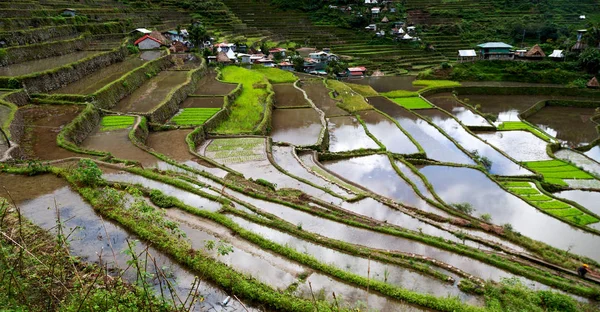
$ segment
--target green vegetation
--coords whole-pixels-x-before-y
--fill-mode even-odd
[[[233,66],[228,66],[221,70],[223,81],[227,82],[242,83],[242,92],[231,105],[231,112],[226,120],[217,126],[215,131],[219,133],[229,134],[240,133],[252,133],[257,126],[262,121],[269,92],[268,87],[270,87],[269,83],[263,74],[259,72]]]
[[[568,296],[563,295],[559,293],[546,290],[536,291],[532,291],[528,286],[524,284],[517,278],[504,279],[498,286],[485,285],[484,293],[487,311],[526,311],[545,312],[549,311],[574,312],[582,311],[576,300]]]
[[[352,88],[341,82],[336,80],[327,80],[326,83],[329,87],[334,89],[341,101],[338,105],[341,108],[350,112],[354,112],[364,110],[369,110],[374,108],[366,102],[363,96],[353,91]]]
[[[171,123],[179,125],[201,125],[203,124],[220,110],[220,108],[184,108],[181,112],[176,115],[171,119]]]
[[[421,92],[425,90],[437,88],[449,88],[461,86],[460,82],[448,80],[416,80],[412,82],[413,86],[422,86],[426,88],[418,91]]]
[[[345,84],[351,88],[352,90],[361,95],[365,97],[375,96],[379,96],[378,92],[374,90],[371,86],[367,85],[357,84],[345,82]]]
[[[575,62],[554,62],[550,61],[530,62],[483,61],[469,63],[462,63],[455,65],[449,77],[450,79],[464,81],[482,80],[526,82],[537,83],[567,84],[582,78],[587,80],[588,75],[580,70],[579,65]]]
[[[535,207],[557,218],[567,220],[577,225],[584,226],[591,223],[595,223],[600,221],[597,218],[582,211],[576,207],[549,196],[540,191],[533,183],[527,182],[508,181],[500,183],[504,186],[512,193],[520,197]]]
[[[562,181],[565,179],[594,179],[593,176],[574,166],[565,162],[558,160],[552,160],[548,161],[538,161],[524,162],[524,165],[533,170],[543,175],[544,178],[547,182],[560,185],[566,185],[566,182]]]
[[[135,121],[135,117],[131,116],[116,116],[110,115],[112,116],[105,116],[102,118],[100,131],[109,131],[129,128],[133,125]]]
[[[299,79],[291,71],[286,71],[276,68],[271,68],[260,65],[261,66],[253,66],[253,70],[258,72],[262,74],[267,78],[269,82],[274,83],[292,83]],[[239,81],[234,81],[237,82]]]
[[[542,131],[534,127],[527,123],[520,121],[506,121],[501,124],[496,128],[499,130],[523,130],[528,131],[535,135],[539,138],[547,142],[552,142],[552,138]]]
[[[407,109],[423,109],[434,108],[431,104],[419,97],[409,97],[405,98],[396,98],[392,99],[394,102],[398,104]]]
[[[395,91],[385,92],[380,94],[382,95],[389,98],[399,98],[412,97],[416,97],[419,95],[418,92],[414,91],[400,90],[393,90]]]

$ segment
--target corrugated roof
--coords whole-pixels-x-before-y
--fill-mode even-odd
[[[134,45],[138,45],[141,42],[147,39],[149,39],[154,41],[162,45],[163,43],[159,40],[148,35],[144,35],[144,36],[140,38],[134,42]]]
[[[550,55],[549,56],[549,57],[556,58],[560,58],[564,57],[563,52],[563,50],[553,50],[552,54]]]
[[[485,48],[512,48],[512,46],[502,42],[489,42],[485,43],[478,45],[478,47]]]
[[[475,50],[471,49],[469,50],[459,50],[459,56],[462,57],[473,57],[477,56]]]

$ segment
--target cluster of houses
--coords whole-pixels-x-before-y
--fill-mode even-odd
[[[482,59],[487,60],[512,60],[516,59],[539,60],[547,57],[554,60],[563,60],[565,56],[562,50],[554,50],[549,56],[544,52],[538,44],[529,49],[514,49],[511,45],[501,42],[488,42],[476,46],[480,49],[478,53],[474,49],[460,50],[458,52],[458,62],[469,62]]]
[[[421,39],[417,35],[416,26],[406,26],[404,22],[395,22],[393,26],[387,33],[388,34],[393,36],[394,40],[401,40],[418,41]],[[365,27],[365,29],[370,31],[374,31],[378,37],[384,37],[386,34],[386,30],[378,30],[377,24],[373,23]],[[389,21],[386,16],[382,19],[382,23],[388,23]]]
[[[164,46],[168,46],[172,53],[186,52],[193,47],[192,43],[188,40],[189,34],[186,29],[182,29],[179,31],[175,30],[171,30],[164,32],[153,31],[143,28],[138,28],[130,33],[141,35],[134,43],[139,49],[144,50],[157,49]]]

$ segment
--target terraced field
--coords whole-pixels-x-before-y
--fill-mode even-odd
[[[176,55],[157,53],[150,59],[127,49],[124,40],[115,47],[93,52],[114,57],[109,63],[95,63],[96,57],[53,63],[59,56],[48,56],[49,67],[30,76],[7,76],[0,92],[0,123],[13,148],[0,147],[0,245],[3,252],[0,264],[12,277],[0,279],[0,304],[13,310],[103,310],[173,311],[598,311],[600,280],[592,273],[583,278],[575,271],[585,262],[594,270],[600,269],[599,165],[592,146],[580,145],[585,154],[560,142],[596,143],[600,134],[589,130],[598,116],[588,110],[571,109],[567,119],[547,113],[555,108],[550,101],[541,111],[546,129],[522,119],[520,114],[544,98],[512,98],[463,94],[470,89],[455,81],[425,81],[407,77],[373,77],[349,82],[323,79],[279,70],[230,66],[213,70],[200,58],[184,68],[174,68]],[[397,62],[406,56],[401,47],[380,45],[382,52],[397,53],[394,66],[370,55],[361,34],[312,24],[305,12],[287,12],[298,27],[288,32],[274,8],[263,8],[264,14],[253,15],[262,2],[245,1],[214,7],[201,17],[209,28],[233,33],[244,24],[243,34],[290,40],[350,47],[346,52],[391,72],[410,68]],[[67,2],[88,18],[87,24],[128,16],[164,26],[187,17],[172,1],[163,3],[164,17],[148,2],[113,3],[109,1],[65,2],[30,1],[1,12],[23,20],[0,20],[4,32],[15,32],[19,25],[50,27],[75,23],[69,19],[39,17],[37,11],[58,12]],[[440,24],[452,22],[452,14],[424,14],[448,8],[459,11],[466,1],[405,1],[408,8],[426,7],[430,11],[410,17]],[[496,4],[486,0],[475,5],[482,9]],[[585,138],[570,130],[585,128]],[[432,60],[444,58],[435,51]]]

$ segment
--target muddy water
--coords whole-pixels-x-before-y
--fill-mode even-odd
[[[499,131],[495,132],[480,132],[476,133],[480,138],[490,144],[509,155],[509,156],[518,161],[526,161],[549,160],[553,159],[546,153],[546,147],[548,143],[542,140],[528,131]]]
[[[484,279],[492,279],[496,281],[503,277],[508,277],[512,276],[511,274],[475,260],[454,254],[443,250],[406,239],[357,228],[352,227],[326,219],[320,218],[298,210],[277,204],[258,200],[251,198],[244,198],[244,200],[262,210],[275,215],[292,224],[301,226],[303,230],[321,235],[330,238],[350,243],[377,249],[408,252],[433,258],[452,265],[459,268],[464,271]]]
[[[126,129],[110,131],[99,131],[99,128],[97,131],[89,136],[82,142],[81,147],[85,149],[101,151],[110,153],[115,157],[128,160],[138,161],[145,167],[155,165],[159,160],[155,157],[134,145],[129,138],[129,133],[130,129]]]
[[[216,74],[214,71],[210,71],[199,81],[196,90],[191,94],[198,95],[224,95],[228,94],[236,88],[237,84],[231,84],[223,83],[217,80],[216,79]]]
[[[127,239],[131,242],[139,239],[128,233],[116,224],[100,218],[95,212],[92,207],[77,194],[69,189],[63,181],[51,175],[32,177],[0,175],[0,185],[7,188],[19,206],[24,216],[43,228],[55,233],[56,229],[57,207],[66,232],[74,229],[69,245],[73,255],[81,257],[86,261],[95,262],[99,260],[99,255],[102,255],[102,261],[113,267],[125,270],[124,278],[133,284],[137,278],[136,274],[126,263],[131,258],[123,252],[128,249]],[[169,279],[180,297],[185,298],[191,289],[194,278],[194,274],[179,265],[152,247],[147,250],[156,260],[159,267],[170,273]],[[212,307],[218,307],[228,294],[208,283],[200,281],[199,293],[204,297],[204,301],[196,304],[194,308],[200,310],[208,310]],[[224,311],[240,311],[243,307],[232,300]],[[138,243],[135,248],[136,252],[140,253],[148,246],[144,243]],[[160,284],[153,280],[155,293],[160,295]],[[146,268],[149,273],[154,272],[154,267],[150,265]],[[169,297],[169,290],[164,287],[165,296]]]
[[[455,99],[452,93],[438,93],[438,94],[427,96],[427,99],[435,105],[448,112],[455,116],[462,123],[467,126],[491,126],[491,124],[481,116],[474,113]]]
[[[596,214],[600,215],[600,192],[592,192],[577,190],[571,190],[569,191],[564,191],[552,194],[554,195],[563,198],[571,200],[577,203],[591,211]]]
[[[587,144],[595,139],[600,136],[596,130],[596,124],[589,119],[594,115],[594,108],[559,107],[548,106],[526,119],[530,122],[536,125],[546,132],[571,146],[575,147]]]
[[[411,154],[418,153],[419,150],[406,134],[400,130],[396,124],[378,112],[373,110],[368,111],[363,111],[358,114],[365,123],[369,132],[377,138],[386,148],[389,152],[400,154]]]
[[[0,76],[17,76],[40,72],[63,66],[67,64],[72,63],[101,52],[96,51],[80,51],[64,55],[25,62],[17,64],[15,64],[4,67],[0,67]]]
[[[159,190],[166,195],[173,196],[177,198],[185,204],[196,208],[211,211],[217,211],[221,208],[221,204],[195,194],[188,192],[167,184],[128,173],[112,173],[110,174],[104,174],[103,178],[109,181],[116,182],[124,182],[134,184],[140,184],[147,188]]]
[[[352,197],[353,195],[331,182],[323,179],[311,173],[301,164],[294,151],[294,147],[288,146],[273,146],[272,151],[275,161],[278,165],[291,174],[300,178],[310,181],[310,182],[323,188],[329,189],[339,195],[348,198]]]
[[[267,227],[256,224],[239,217],[229,215],[230,218],[244,228],[278,244],[287,246],[292,248],[299,252],[308,254],[316,258],[320,262],[332,265],[338,268],[355,274],[391,284],[403,288],[423,293],[427,293],[439,296],[453,296],[460,295],[464,301],[470,296],[464,294],[452,285],[412,271],[397,266],[353,256],[325,247]],[[367,269],[370,265],[370,272],[368,275]]]
[[[293,84],[273,84],[273,89],[275,94],[274,101],[275,99],[274,105],[277,107],[302,106],[311,106],[306,100],[303,93],[299,90],[295,88]]]
[[[361,124],[355,117],[347,116],[343,116],[339,117],[334,117],[328,118],[330,151],[333,152],[339,152],[356,150],[361,149],[380,149],[379,145],[370,138],[366,133],[363,126]]]
[[[460,144],[468,151],[473,151],[477,150],[480,155],[488,158],[492,163],[490,173],[500,175],[527,175],[533,173],[523,168],[475,136],[466,131],[456,120],[441,111],[434,109],[427,109],[425,110],[419,110],[419,114],[430,119],[434,123]]]
[[[272,129],[271,136],[275,142],[284,142],[299,146],[308,145],[313,145],[317,143],[322,129],[323,127],[318,113],[312,108],[299,108],[297,109],[274,109],[272,117]]]
[[[167,95],[179,85],[186,81],[188,73],[187,71],[162,71],[159,74],[145,82],[129,96],[121,100],[113,109],[113,110],[121,112],[138,112],[142,113],[149,112],[166,99]]]
[[[477,170],[466,168],[438,166],[425,166],[420,170],[434,187],[435,191],[445,202],[449,204],[466,202],[471,204],[475,210],[472,215],[480,215],[488,213],[492,216],[492,223],[500,225],[511,224],[514,230],[533,239],[544,242],[552,246],[590,257],[596,260],[600,260],[600,241],[595,235],[583,232],[539,211],[519,198],[505,191],[485,175]]]
[[[577,100],[575,99],[585,100],[585,98],[570,97],[562,96],[532,95],[460,95],[459,98],[473,106],[480,104],[480,112],[493,114],[497,116],[499,121],[519,121],[518,114],[524,111],[540,101],[552,99],[564,99]]]
[[[398,105],[383,97],[370,97],[369,102],[371,105],[387,114],[396,120],[422,147],[425,151],[428,158],[441,161],[465,164],[474,164],[474,162],[451,141],[446,137],[437,129],[415,115]]]
[[[224,104],[224,97],[220,96],[214,97],[189,97],[182,103],[181,108],[222,108]]]
[[[92,94],[108,84],[119,78],[126,73],[144,64],[146,62],[138,56],[130,56],[124,61],[102,68],[95,72],[77,81],[51,92],[51,93],[62,94]]]
[[[288,260],[265,251],[233,235],[230,230],[215,223],[204,220],[188,213],[183,212],[176,209],[170,209],[165,211],[169,218],[179,223],[179,228],[185,232],[188,240],[193,248],[213,258],[230,266],[235,270],[242,273],[250,275],[280,291],[284,290],[296,281],[298,275],[305,271],[303,267]],[[206,248],[206,242],[211,241],[217,246],[223,242],[234,249],[226,255],[219,254],[217,248],[210,249]]]
[[[416,87],[411,84],[416,78],[416,76],[381,76],[379,77],[369,77],[358,80],[352,80],[349,82],[366,85],[369,85],[378,92],[387,92],[397,90],[404,90],[415,91],[420,89],[420,87]]]
[[[599,163],[600,163],[600,146],[596,146],[584,153],[587,156]]]
[[[81,105],[76,106],[60,105],[43,105],[39,106],[19,108],[24,115],[25,129],[25,133],[20,144],[23,149],[26,156],[31,159],[50,160],[66,158],[80,155],[59,147],[57,144],[56,138],[61,129],[69,123],[82,111],[85,106]]]
[[[307,93],[307,95],[320,110],[324,112],[327,117],[332,116],[348,115],[350,114],[337,106],[337,102],[331,98],[329,94],[330,90],[326,88],[321,79],[316,81],[305,81],[301,84],[301,88]]]
[[[566,149],[562,149],[554,153],[557,158],[565,160],[573,163],[577,166],[582,168],[587,171],[600,178],[600,164],[593,160],[579,153],[572,150]]]
[[[360,157],[324,163],[325,167],[348,180],[367,188],[375,193],[392,199],[402,204],[414,207],[443,216],[449,216],[445,212],[429,204],[415,193],[411,186],[398,175],[391,165],[387,156],[383,155],[372,155],[370,156]]]

